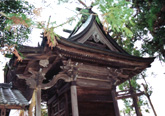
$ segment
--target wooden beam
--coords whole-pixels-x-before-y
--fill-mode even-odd
[[[116,99],[123,99],[132,97],[136,96],[140,96],[144,94],[144,92],[140,92],[142,93],[137,93],[135,94],[136,93],[132,94],[125,95],[117,96]]]
[[[54,61],[52,62],[54,63],[49,64],[47,68],[43,68],[43,72],[42,70],[43,73],[47,73],[52,67],[53,66],[58,62],[60,61],[60,57],[56,57]]]
[[[101,79],[89,77],[86,77],[78,76],[79,79],[91,80],[96,81],[107,82],[111,83],[111,80],[107,79]]]
[[[48,59],[50,57],[55,56],[56,57],[58,55],[53,55],[49,56],[48,54],[23,54],[25,57],[24,61],[25,60],[41,60]]]
[[[6,108],[7,109],[26,109],[26,106],[22,106],[14,105],[9,105],[5,104],[7,105],[0,105],[0,109]]]
[[[30,60],[26,66],[25,70],[24,70],[23,74],[28,74],[28,70],[31,66],[31,68],[36,66],[37,60]]]
[[[55,75],[52,80],[48,83],[44,84],[42,82],[41,88],[44,89],[48,89],[52,87],[52,86],[56,84],[56,82],[60,79],[64,80],[66,82],[70,82],[71,81],[69,77],[65,74],[60,73],[56,75]]]
[[[76,82],[78,86],[83,87],[88,87],[95,88],[100,89],[98,88],[103,89],[111,89],[112,87],[112,82],[111,81],[107,82],[105,81],[91,80],[79,78],[78,77]]]
[[[77,89],[75,84],[72,83],[71,88],[71,98],[72,112],[72,116],[79,116],[78,105],[77,93]]]

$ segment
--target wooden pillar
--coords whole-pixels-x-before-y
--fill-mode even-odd
[[[78,107],[78,102],[77,95],[77,91],[76,82],[74,81],[72,82],[71,83],[71,98],[72,112],[72,116],[79,116]]]
[[[6,116],[6,110],[7,109],[3,108],[1,110],[1,115],[0,116]]]
[[[136,114],[138,116],[142,116],[141,111],[140,113],[140,109],[138,105],[138,100],[137,96],[133,96],[132,99],[133,99],[133,103],[135,108]],[[131,84],[131,81],[129,79],[130,91],[131,95],[135,94],[134,93],[134,89]]]
[[[142,116],[141,111],[140,113],[140,109],[137,102],[138,102],[137,96],[134,96],[133,98],[133,102],[137,116]]]
[[[35,92],[36,98],[35,96],[36,100],[36,116],[41,116],[41,88],[39,87],[35,90],[36,94]]]
[[[116,97],[116,86],[113,86],[112,92],[111,92],[114,106],[115,112],[115,116],[120,116],[118,105]]]

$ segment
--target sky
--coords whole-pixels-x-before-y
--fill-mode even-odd
[[[165,112],[164,110],[165,98],[164,88],[165,78],[165,71],[162,69],[165,69],[165,63],[161,63],[157,58],[151,65],[151,67],[147,69],[147,77],[146,79],[149,85],[151,85],[153,89],[153,94],[151,95],[151,99],[152,101],[158,116],[164,116]],[[74,11],[76,6],[82,7],[82,6],[75,3],[58,5],[52,0],[26,0],[29,2],[35,5],[36,8],[41,8],[42,6],[41,15],[42,16],[34,18],[37,21],[48,21],[49,16],[51,16],[51,22],[56,21],[57,24],[60,24],[66,21],[66,19],[72,16],[76,15]],[[36,29],[34,28],[31,35],[30,36],[30,42],[26,43],[26,45],[35,46],[37,46],[41,41],[40,34],[42,31],[43,30]],[[9,60],[5,58],[0,53],[0,78],[1,76],[0,81],[2,84],[3,80],[3,67],[6,63]],[[74,23],[71,25],[67,24],[62,28],[59,28],[55,30],[58,34],[62,36],[67,37],[68,35],[62,31],[63,28],[67,29],[73,29],[76,23]],[[145,114],[145,116],[154,116],[154,115],[151,109],[150,112],[152,113],[148,114]],[[86,4],[89,5],[92,3],[86,0]],[[123,104],[119,103],[119,108],[122,109],[122,105]],[[11,114],[12,116],[15,115],[15,111],[14,110],[14,114]],[[144,81],[140,81],[141,84]]]

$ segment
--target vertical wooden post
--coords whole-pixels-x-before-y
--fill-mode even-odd
[[[142,116],[141,111],[140,113],[140,109],[137,102],[138,102],[137,96],[133,96],[133,102],[137,116]]]
[[[78,108],[78,104],[77,93],[76,82],[74,81],[72,82],[71,83],[71,98],[72,112],[72,116],[79,116]]]
[[[140,113],[140,109],[138,105],[138,100],[137,96],[133,96],[132,99],[133,99],[133,103],[135,108],[136,114],[138,116],[142,116],[141,111]],[[131,95],[135,94],[134,93],[134,90],[131,84],[131,81],[129,79],[130,91]]]
[[[36,98],[35,96],[36,100],[36,116],[41,116],[41,88],[39,87],[35,90],[36,94],[35,92]]]
[[[6,116],[6,110],[7,109],[3,108],[1,110],[1,116]]]
[[[115,116],[120,116],[118,105],[116,98],[116,86],[113,86],[111,94],[112,94],[112,97],[115,110]]]

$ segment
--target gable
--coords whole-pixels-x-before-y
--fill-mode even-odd
[[[105,34],[103,30],[96,21],[95,16],[90,15],[86,21],[86,22],[81,25],[77,30],[73,30],[75,31],[70,35],[68,39],[73,40],[71,41],[75,41],[84,45],[86,45],[93,48],[108,50],[115,52],[119,52],[126,53],[122,51],[124,50],[119,50],[121,49],[114,41],[114,40],[110,40],[111,39],[112,39],[110,36],[110,39],[108,38],[106,34]],[[113,44],[115,43],[115,45]]]
[[[95,21],[94,20],[92,25],[86,34],[82,37],[77,40],[77,42],[84,44],[91,45],[93,45],[93,47],[97,47],[110,50],[112,51],[119,52],[113,45],[106,37],[101,30],[97,25]]]

